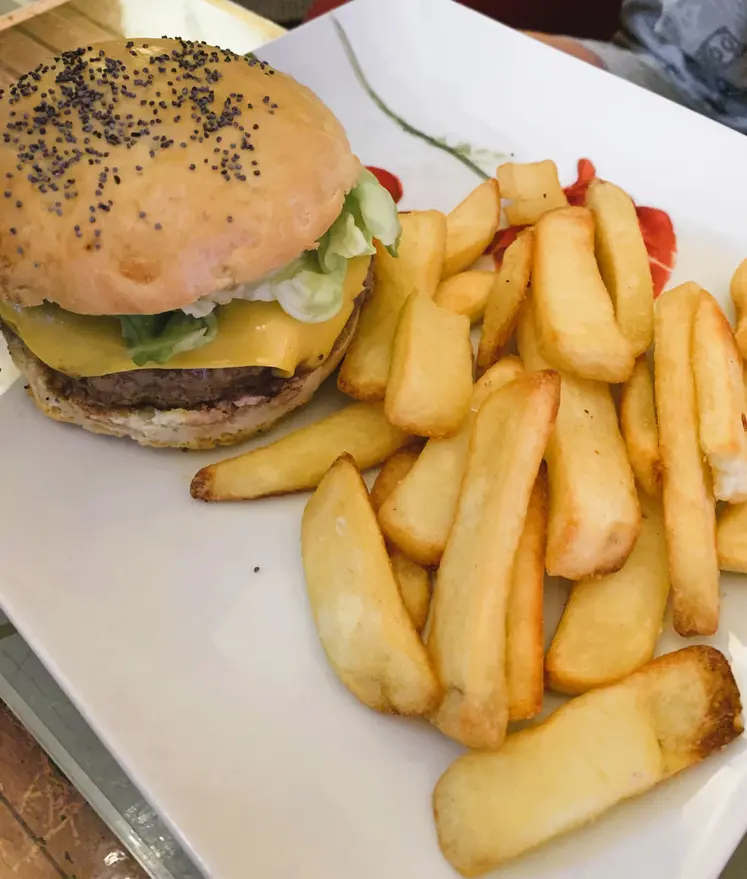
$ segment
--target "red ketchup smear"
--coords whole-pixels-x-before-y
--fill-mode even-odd
[[[636,211],[642,235],[648,254],[654,290],[654,297],[658,297],[669,279],[674,267],[677,249],[676,238],[672,222],[668,214],[661,209],[645,206],[636,206]],[[578,162],[577,181],[564,189],[569,204],[576,206],[583,205],[589,184],[596,176],[596,168],[589,159],[582,158]],[[493,241],[485,252],[493,256],[496,269],[500,268],[505,251],[525,226],[514,226],[499,230]]]
[[[392,173],[384,169],[373,166],[365,166],[376,178],[379,182],[390,194],[397,205],[403,196],[403,187],[399,178]]]
[[[586,193],[589,185],[596,175],[596,169],[592,162],[587,159],[583,158],[578,161],[577,168],[577,178],[576,182],[565,188],[564,191],[570,205],[577,206],[583,206],[585,201]]]

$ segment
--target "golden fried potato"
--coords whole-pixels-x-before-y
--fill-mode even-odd
[[[544,194],[561,188],[556,163],[550,159],[537,162],[521,163],[509,162],[500,164],[495,172],[502,198],[513,201],[523,199],[540,197]]]
[[[549,479],[549,516],[546,566],[549,574],[577,580],[618,570],[626,560],[638,535],[641,519],[633,475],[618,425],[617,414],[607,385],[578,378],[562,371],[561,402],[555,429],[546,453]],[[534,302],[530,297],[523,308],[517,331],[519,351],[526,370],[538,370],[548,366],[538,342],[534,319]]]
[[[360,470],[372,467],[385,460],[409,440],[408,435],[388,422],[384,415],[383,405],[357,403],[350,405],[319,421],[293,432],[270,444],[202,468],[192,480],[191,493],[194,498],[209,501],[250,499],[305,490],[316,487],[333,462],[344,453],[350,453]]]
[[[715,504],[710,475],[702,458],[698,436],[698,419],[695,383],[692,370],[693,332],[696,314],[701,300],[701,288],[691,282],[665,292],[659,297],[655,314],[654,375],[660,449],[663,467],[663,500],[668,549],[674,628],[683,636],[714,634],[718,628],[719,612],[719,573],[715,533]]]
[[[477,355],[477,370],[480,375],[499,359],[515,328],[521,306],[524,300],[528,287],[532,262],[533,244],[533,231],[529,229],[523,231],[507,249],[487,302]]]
[[[413,561],[396,548],[390,553],[390,558],[393,572],[398,585],[403,602],[417,632],[422,632],[428,616],[430,606],[431,590],[430,575],[427,569]]]
[[[533,163],[504,163],[497,168],[497,179],[502,197],[513,202],[505,206],[506,219],[510,225],[530,225],[535,223],[543,214],[555,209],[568,206],[568,201],[560,184],[556,164],[550,160]]]
[[[429,440],[412,469],[382,505],[379,511],[379,521],[386,536],[410,557],[423,565],[437,565],[441,559],[454,519],[457,501],[464,474],[473,420],[471,415],[457,434],[449,438]],[[495,364],[474,386],[471,403],[471,412],[475,413],[490,393],[522,374],[522,366],[516,357],[507,357]]]
[[[747,503],[725,506],[719,514],[717,521],[717,545],[720,569],[740,573],[747,573]]]
[[[737,325],[735,336],[739,350],[743,358],[747,358],[747,258],[740,263],[731,280],[730,292],[737,316]]]
[[[500,751],[466,754],[453,763],[437,783],[432,800],[440,847],[450,864],[464,876],[477,876],[561,834],[590,822],[617,803],[643,793],[674,774],[701,761],[735,739],[743,730],[739,692],[726,658],[715,648],[695,645],[658,658],[622,682],[571,700],[539,725],[509,736]]]
[[[396,333],[385,399],[385,414],[390,423],[418,436],[443,437],[454,434],[467,416],[472,389],[473,373],[469,320],[464,316],[443,309],[427,296],[417,292],[412,294],[402,311]]]
[[[482,319],[486,303],[496,277],[496,273],[492,271],[482,271],[475,270],[461,272],[440,282],[434,295],[434,301],[443,308],[468,317],[472,324]]]
[[[560,380],[556,372],[548,371],[518,378],[493,393],[477,411],[466,468],[455,519],[439,569],[434,592],[428,647],[438,677],[444,687],[444,698],[431,718],[441,731],[469,747],[498,748],[503,741],[510,713],[506,673],[506,613],[512,582],[515,556],[524,528],[530,496],[555,419],[560,395]]]
[[[716,499],[735,503],[747,501],[747,422],[742,360],[729,322],[715,299],[707,291],[702,291],[694,322],[692,352],[698,414],[700,446],[709,463],[713,479],[714,492]]]
[[[446,237],[446,216],[439,211],[429,210],[401,214],[402,233],[398,258],[392,256],[379,244],[374,261],[374,287],[362,309],[357,329],[338,374],[338,388],[350,396],[365,401],[384,400],[391,360],[394,337],[401,309],[413,291],[429,296],[434,294],[441,275]]]
[[[533,489],[521,538],[516,552],[506,616],[506,672],[509,714],[509,721],[525,720],[536,716],[542,709],[544,682],[544,617],[543,613],[545,556],[547,537],[548,493],[546,468],[542,465]]]
[[[417,715],[429,713],[440,698],[440,688],[421,640],[405,608],[365,486],[350,456],[345,455],[334,463],[307,504],[304,512],[301,531],[303,560],[309,600],[320,639],[331,665],[342,682],[361,702],[377,711],[400,714]]]
[[[659,445],[659,435],[655,409],[652,377],[645,354],[637,359],[632,375],[622,388],[620,403],[620,426],[634,475],[640,487],[651,497],[658,497],[661,493],[661,476],[662,466]]]
[[[460,272],[472,265],[484,252],[493,239],[500,220],[500,196],[497,181],[492,178],[481,184],[447,215],[446,247],[443,265],[442,277],[447,278]]]
[[[641,494],[643,522],[638,540],[623,567],[616,573],[575,583],[546,658],[547,683],[553,689],[573,696],[620,680],[651,660],[660,634],[669,590],[668,560],[662,509],[659,501]]]
[[[650,347],[653,336],[654,293],[648,255],[639,224],[634,203],[628,194],[612,183],[597,179],[592,181],[587,191],[585,203],[593,214],[595,227],[595,252],[602,278],[613,303],[617,324],[630,345],[634,356],[638,357]]]
[[[373,510],[377,514],[384,502],[397,487],[414,465],[420,453],[420,449],[408,447],[399,450],[385,461],[375,480],[370,493],[370,499]]]
[[[532,273],[532,293],[536,308],[537,328],[545,355],[553,365],[581,378],[607,382],[622,382],[628,379],[633,369],[634,359],[631,346],[617,325],[611,300],[598,269],[594,253],[594,222],[590,210],[580,207],[570,207],[544,214],[536,224]]]
[[[390,546],[389,551],[392,567],[403,601],[417,631],[421,632],[425,624],[430,604],[430,575],[427,569],[408,557],[399,548]],[[370,494],[370,500],[373,511],[377,513],[382,505],[414,465],[421,449],[407,447],[397,452],[385,462],[375,481]]]

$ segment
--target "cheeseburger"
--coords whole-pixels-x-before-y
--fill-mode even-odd
[[[130,437],[145,445],[203,448],[232,443],[264,429],[307,400],[337,366],[350,342],[367,282],[374,239],[394,252],[400,229],[393,200],[353,154],[340,123],[311,91],[261,62],[201,43],[166,39],[103,43],[70,51],[31,71],[0,95],[0,324],[14,361],[25,376],[34,403],[49,416],[98,433]]]

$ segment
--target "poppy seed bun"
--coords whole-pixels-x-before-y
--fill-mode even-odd
[[[27,307],[51,301],[70,311],[86,314],[153,314],[180,308],[214,292],[257,279],[309,249],[337,218],[361,168],[337,119],[310,90],[264,64],[199,43],[160,39],[105,42],[69,52],[22,78],[0,96],[0,298]]]

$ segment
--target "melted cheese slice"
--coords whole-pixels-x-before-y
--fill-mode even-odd
[[[370,262],[369,256],[350,260],[343,295],[343,306],[335,317],[325,322],[310,324],[300,322],[285,313],[277,302],[251,302],[236,300],[218,309],[218,332],[213,341],[195,350],[179,353],[164,364],[149,363],[140,368],[130,359],[118,320],[108,317],[74,314],[51,304],[17,310],[8,303],[0,302],[0,319],[9,325],[35,356],[54,369],[74,377],[96,376],[141,369],[192,369],[258,366],[275,368],[290,377],[300,365],[314,367],[328,356],[352,311],[354,299],[362,290]]]

